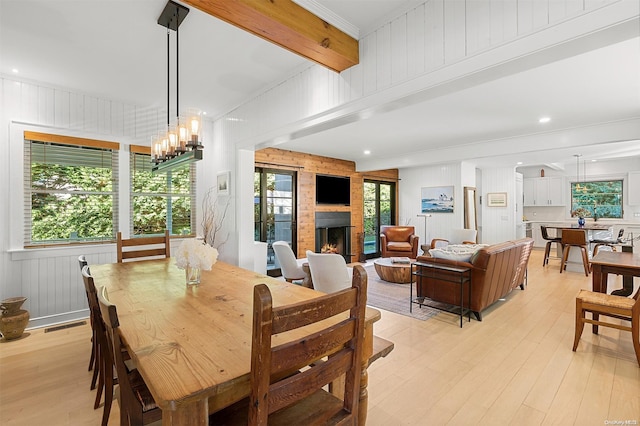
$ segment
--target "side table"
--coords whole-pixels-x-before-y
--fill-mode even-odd
[[[410,312],[412,312],[412,307],[414,303],[449,312],[451,311],[438,306],[430,305],[424,301],[424,298],[413,298],[413,277],[416,277],[416,292],[417,294],[418,277],[429,277],[440,280],[459,284],[460,290],[460,304],[459,308],[460,322],[460,327],[462,327],[464,314],[468,314],[468,321],[471,322],[471,311],[470,307],[471,295],[471,268],[454,266],[432,262],[422,261],[424,262],[416,262],[411,265],[411,272],[412,280],[410,290]],[[464,284],[468,282],[468,304],[469,308],[464,308]]]

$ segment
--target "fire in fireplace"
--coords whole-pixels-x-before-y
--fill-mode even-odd
[[[339,254],[339,252],[336,244],[324,244],[321,248],[321,253],[334,253]]]
[[[317,212],[315,217],[316,225],[316,252],[325,253],[336,253],[342,255],[349,264],[353,255],[351,252],[351,237],[350,212]]]

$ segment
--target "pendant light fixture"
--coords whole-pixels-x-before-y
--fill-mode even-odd
[[[583,155],[579,154],[574,154],[574,155],[576,158],[576,181],[575,190],[578,191],[582,191],[583,189],[581,185],[580,186],[579,171],[579,165],[580,157]]]
[[[156,172],[170,170],[188,163],[201,160],[203,147],[201,139],[202,128],[200,115],[198,111],[188,110],[186,114],[180,115],[179,104],[179,26],[189,12],[188,8],[170,0],[156,22],[167,29],[167,127],[152,142],[151,150],[153,167],[152,171]],[[176,36],[176,116],[175,123],[171,124],[170,103],[170,32],[175,30]]]

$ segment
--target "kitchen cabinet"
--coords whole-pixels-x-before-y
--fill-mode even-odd
[[[545,177],[543,178],[528,178],[524,179],[523,188],[524,186],[524,205],[541,207],[546,206],[564,206],[565,204],[563,195],[564,185],[564,177]]]
[[[629,172],[628,176],[627,189],[627,195],[628,193],[627,200],[629,205],[640,205],[640,171],[632,171],[634,172]]]

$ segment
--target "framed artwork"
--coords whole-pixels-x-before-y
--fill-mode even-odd
[[[218,195],[227,195],[229,194],[230,186],[230,174],[229,170],[224,172],[218,173],[217,178],[217,191]]]
[[[487,207],[506,207],[507,205],[507,193],[505,192],[500,192],[498,193],[487,193]]]
[[[421,213],[454,213],[454,186],[442,186],[440,187],[425,187],[421,188]]]

